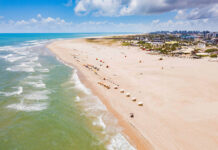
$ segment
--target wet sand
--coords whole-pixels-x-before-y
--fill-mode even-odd
[[[193,150],[206,149],[215,150],[218,146],[218,67],[218,63],[205,60],[196,60],[167,57],[163,57],[163,60],[159,60],[160,56],[150,55],[136,47],[124,47],[117,44],[106,45],[92,42],[88,42],[84,39],[75,39],[71,40],[64,40],[53,42],[47,46],[55,55],[66,63],[77,68],[82,81],[87,87],[91,89],[94,94],[99,97],[102,101],[118,120],[123,129],[124,134],[128,137],[131,144],[140,150],[152,149],[165,150],[173,150],[178,149]],[[137,101],[131,101],[134,96]],[[137,106],[140,101],[143,106]],[[133,118],[130,117],[130,113],[134,114]],[[119,92],[124,88],[124,93]],[[130,96],[125,96],[128,92]],[[118,89],[114,89],[115,85]]]

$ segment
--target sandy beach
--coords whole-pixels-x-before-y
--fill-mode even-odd
[[[104,44],[96,42],[89,42],[85,39],[74,39],[72,40],[60,40],[52,43],[47,46],[56,56],[67,64],[76,67],[78,70],[80,78],[85,85],[97,96],[101,99],[108,109],[118,120],[123,129],[123,133],[127,136],[131,144],[139,150],[149,150],[153,149],[160,150],[216,150],[218,147],[218,71],[218,62],[209,62],[203,59],[198,60],[188,59],[184,59],[173,57],[165,57],[156,55],[150,55],[136,47],[125,47],[118,44]],[[159,60],[160,56],[164,60]],[[131,112],[134,117],[130,117]]]

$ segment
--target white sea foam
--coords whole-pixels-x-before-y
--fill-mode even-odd
[[[0,47],[0,51],[11,51],[9,50],[13,49],[13,46],[2,46],[4,47]]]
[[[36,63],[35,66],[37,67],[41,67],[43,66],[39,63]]]
[[[84,105],[84,111],[88,113],[86,114],[90,117],[94,117],[95,118],[93,122],[91,123],[95,126],[101,127],[103,131],[100,133],[105,135],[104,139],[102,139],[102,142],[108,141],[109,140],[110,142],[111,143],[107,145],[107,149],[110,150],[136,150],[121,133],[122,128],[117,127],[117,120],[114,116],[109,113],[106,107],[99,98],[90,94],[85,97],[81,98],[84,100],[83,107]],[[80,102],[82,102],[81,99]]]
[[[26,64],[29,64],[35,67],[41,67],[43,66],[39,63],[33,62],[30,62]]]
[[[25,41],[27,42],[21,45],[34,46],[36,45],[39,46],[43,44],[47,43],[47,40],[42,40],[44,41],[40,40],[34,40],[30,41]]]
[[[91,94],[90,90],[83,85],[80,80],[77,74],[77,70],[75,70],[72,76],[72,80],[74,81],[75,85],[75,87],[82,91],[86,94]]]
[[[5,47],[4,51],[10,51],[14,53],[20,52],[25,50],[25,47],[19,47],[11,46],[7,46],[9,47]]]
[[[41,67],[42,65],[40,63],[36,62],[28,61],[30,62],[26,61],[28,62],[24,62],[17,66],[26,67]]]
[[[25,82],[29,85],[32,85],[33,87],[40,88],[46,88],[45,82],[44,84],[42,80],[38,80],[40,81],[32,82]]]
[[[31,59],[30,57],[31,61],[36,61],[40,58],[36,57],[32,57]]]
[[[109,145],[107,147],[108,150],[136,150],[126,139],[122,134],[118,133],[118,134],[114,136],[111,140]]]
[[[28,54],[31,52],[24,49],[18,51],[14,51],[14,53],[24,56],[30,55]]]
[[[6,68],[7,71],[20,72],[35,72],[34,68],[33,67],[29,67],[17,66],[14,66]]]
[[[99,115],[96,120],[97,121],[93,121],[93,125],[95,126],[99,126],[103,128],[101,129],[106,129],[106,125],[103,120],[103,114],[101,115]]]
[[[76,96],[75,101],[76,102],[82,101],[81,100],[79,96],[78,96]]]
[[[33,75],[29,76],[28,75],[27,79],[31,79],[35,80],[36,79],[41,80],[45,77],[47,76],[45,75],[40,75],[32,76]]]
[[[42,41],[34,41],[36,42],[31,42],[31,45],[35,46],[34,45],[40,46],[45,43],[41,42]]]
[[[18,89],[17,90],[13,92],[0,92],[0,95],[3,95],[8,97],[9,96],[19,95],[23,93],[23,87],[19,86],[21,87],[13,87]]]
[[[29,41],[25,41],[28,43],[33,43],[38,41],[36,40],[33,40]]]
[[[31,93],[24,95],[24,99],[33,100],[47,100],[49,98],[48,95],[49,93],[50,95],[50,91],[46,90],[42,90],[44,91],[35,91]]]
[[[2,51],[6,50],[5,47],[0,47],[0,51]]]
[[[121,133],[122,129],[117,125],[117,119],[111,114],[110,114],[105,106],[100,100],[98,97],[90,95],[88,95],[84,98],[81,98],[84,100],[84,104],[82,100],[81,103],[82,103],[84,107],[84,111],[87,112],[87,116],[95,118],[92,124],[101,128],[102,129],[101,134],[104,134],[104,138],[100,141],[102,142],[104,142],[103,143],[107,141],[110,143],[107,145],[107,149],[110,150],[136,150]]]
[[[23,43],[22,45],[25,46],[29,46],[31,44],[27,43]]]
[[[14,109],[16,110],[29,112],[34,111],[40,111],[46,109],[48,104],[47,103],[43,103],[29,104],[25,104],[21,102],[22,103],[12,104],[7,106],[7,108]]]
[[[14,62],[19,60],[25,57],[23,56],[22,56],[15,54],[7,54],[9,55],[1,56],[0,57],[1,58],[2,58],[9,62]]]
[[[107,145],[107,149],[110,150],[136,150],[121,133],[122,129],[122,128],[119,127],[117,123],[117,119],[109,112],[108,111],[104,104],[102,103],[98,97],[89,95],[85,100],[84,107],[85,112],[87,112],[87,115],[95,118],[93,122],[91,123],[95,126],[102,127],[100,128],[104,131],[101,131],[101,134],[104,134],[104,139],[102,139],[102,142],[108,141],[109,139],[110,143],[110,144]]]
[[[23,56],[17,56],[13,57],[10,57],[6,59],[7,61],[11,62],[15,62],[24,58]]]
[[[27,42],[22,45],[25,45],[33,47],[38,46],[36,47],[41,46],[49,42],[49,40],[33,40],[31,41],[25,41]]]
[[[2,55],[1,54],[0,58],[8,59],[6,58],[13,56],[13,54],[7,54],[9,55],[4,55],[6,56]]]
[[[23,62],[18,65],[13,66],[6,68],[7,71],[22,72],[35,72],[34,65],[37,65],[37,62],[36,64],[29,62]]]
[[[25,60],[29,62],[34,62],[38,60],[39,59],[38,56],[31,56],[30,58],[30,56],[25,59]]]
[[[85,111],[90,112],[88,113],[103,112],[107,112],[107,108],[106,107],[102,102],[97,96],[89,95],[87,96],[85,97],[87,98],[83,98],[85,101],[84,106],[85,104]]]
[[[43,73],[45,73],[49,72],[49,69],[47,68],[40,68],[36,70]]]

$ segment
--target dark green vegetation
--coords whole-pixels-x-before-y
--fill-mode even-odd
[[[217,54],[211,54],[210,57],[213,58],[217,58]]]
[[[218,49],[212,48],[214,49],[209,49],[205,50],[205,52],[210,53],[218,51]]]

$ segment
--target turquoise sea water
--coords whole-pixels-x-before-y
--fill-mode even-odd
[[[80,34],[68,34],[0,34],[0,150],[101,150],[108,149],[123,150],[134,149],[129,144],[122,134],[120,134],[122,128],[118,127],[116,119],[109,113],[105,107],[97,97],[93,96],[91,92],[81,83],[76,73],[76,70],[65,65],[56,59],[56,57],[44,46],[55,39],[74,38],[103,35],[109,35],[104,33]]]

